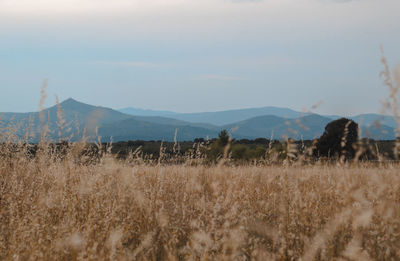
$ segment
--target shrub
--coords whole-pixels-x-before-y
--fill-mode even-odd
[[[354,146],[358,139],[358,124],[351,120],[346,118],[340,118],[342,119],[335,120],[331,122],[326,125],[325,130],[323,134],[316,143],[316,147],[314,151],[314,155],[318,157],[323,156],[321,157],[338,158],[343,156],[347,159],[354,158],[355,154]]]

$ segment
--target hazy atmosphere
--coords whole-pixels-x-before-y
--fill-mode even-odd
[[[388,94],[379,77],[381,69],[379,45],[383,45],[391,67],[400,63],[400,26],[399,19],[400,1],[396,0],[263,0],[231,0],[156,0],[136,1],[62,0],[56,1],[0,0],[0,83],[2,94],[0,98],[0,111],[26,112],[37,111],[40,98],[40,87],[45,78],[49,79],[47,107],[55,104],[55,93],[62,100],[72,97],[86,103],[105,106],[117,109],[128,107],[185,112],[209,111],[266,106],[288,107],[297,110],[310,107],[320,101],[324,102],[317,109],[317,113],[328,114],[351,115],[359,113],[379,112],[381,100]]]

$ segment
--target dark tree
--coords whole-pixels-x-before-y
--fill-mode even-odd
[[[218,142],[220,146],[224,146],[223,147],[227,145],[229,141],[229,135],[227,131],[227,130],[223,129],[225,130],[222,130],[219,134]]]
[[[343,156],[347,159],[354,158],[355,154],[354,146],[358,139],[358,124],[351,120],[346,118],[340,118],[342,119],[335,120],[331,122],[326,125],[325,130],[323,134],[318,140],[314,152],[314,156],[321,157],[338,158]]]

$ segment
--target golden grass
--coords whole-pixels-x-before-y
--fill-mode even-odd
[[[231,166],[226,149],[222,160],[217,165],[211,166],[202,165],[203,158],[189,159],[181,164],[163,165],[163,148],[157,165],[132,157],[125,161],[119,161],[108,154],[102,154],[96,164],[83,164],[89,162],[82,153],[85,146],[84,142],[70,144],[59,152],[46,140],[47,126],[43,126],[45,114],[40,113],[42,129],[41,142],[35,155],[29,155],[30,147],[16,136],[14,126],[7,126],[0,148],[0,260],[304,260],[400,260],[400,164],[387,162],[363,163],[338,161],[337,165],[330,163],[307,163],[296,157],[297,152],[289,141],[286,149],[287,159],[280,165],[268,165],[268,160],[261,165]],[[397,96],[400,88],[400,69],[396,69],[393,83],[386,59],[383,55],[382,62],[385,68],[382,74],[384,81],[390,92],[386,105],[391,108],[400,128],[399,109]],[[57,114],[60,134],[68,127],[60,109]],[[46,81],[41,92],[40,110],[42,111],[45,97]],[[398,155],[400,144],[398,139],[394,151]]]
[[[43,146],[35,158],[31,159],[14,152],[10,158],[4,147],[0,162],[0,260],[370,260],[400,260],[400,174],[398,165],[374,166],[368,164],[327,166],[322,164],[311,166],[226,166],[221,164],[215,167],[176,165],[169,166],[121,163],[106,154],[97,165],[81,165],[76,160],[77,143],[61,161]]]

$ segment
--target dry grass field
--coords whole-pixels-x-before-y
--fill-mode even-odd
[[[118,161],[105,154],[98,164],[82,165],[76,157],[80,145],[75,143],[62,159],[43,145],[34,159],[25,156],[26,151],[14,152],[12,146],[4,146],[0,157],[0,260],[400,260],[400,169],[398,165],[384,164],[323,164],[303,165],[294,163],[283,166],[231,166],[224,164],[214,166],[166,165],[154,165]]]
[[[118,160],[110,154],[104,154],[93,164],[82,157],[83,143],[74,143],[61,153],[48,143],[40,142],[36,154],[32,157],[28,144],[1,136],[0,163],[0,260],[304,260],[400,260],[400,164],[382,161],[361,163],[351,161],[305,163],[301,161],[272,164],[268,162],[243,165],[235,165],[223,161],[215,165],[200,164],[196,160],[175,164],[160,162],[146,163],[139,159]],[[400,86],[400,68],[395,75],[397,85],[392,82],[386,59],[382,59],[385,69],[382,74],[390,92],[389,102],[399,123],[397,97]],[[400,145],[397,141],[394,149],[397,155]],[[287,146],[288,157],[292,154],[291,147]]]

